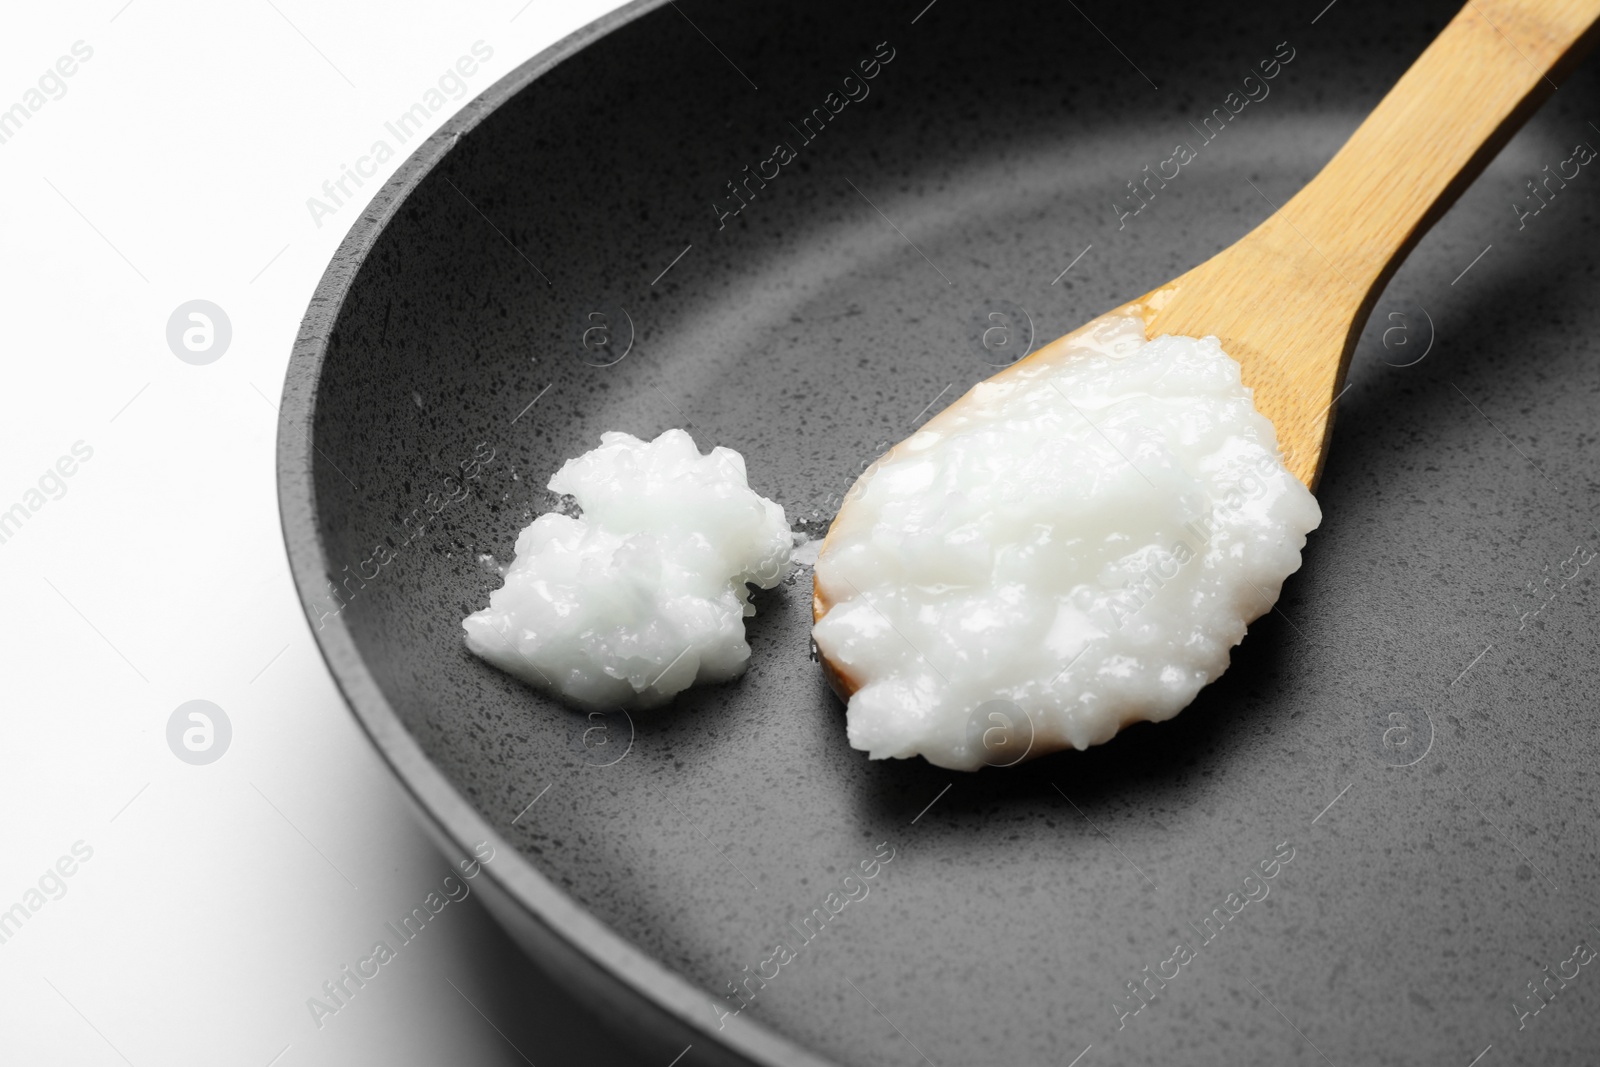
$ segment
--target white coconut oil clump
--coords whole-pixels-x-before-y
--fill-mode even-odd
[[[975,388],[867,470],[848,493],[815,566],[815,643],[848,700],[848,740],[875,759],[922,756],[941,767],[966,770],[1104,742],[1131,722],[1172,718],[1224,670],[1248,623],[1270,609],[1322,515],[1310,491],[1283,466],[1271,421],[1256,411],[1239,369],[1215,339],[1166,336],[1147,342],[1140,318],[1113,314]]]
[[[743,674],[750,655],[742,620],[755,613],[747,584],[771,589],[787,575],[793,539],[782,508],[749,489],[743,456],[723,446],[701,456],[688,432],[673,428],[649,443],[621,432],[606,432],[597,448],[565,463],[547,485],[551,491],[576,497],[582,517],[546,512],[520,532],[503,586],[491,594],[489,607],[463,620],[468,648],[490,663],[581,708],[634,710],[659,706],[690,685],[726,681]]]

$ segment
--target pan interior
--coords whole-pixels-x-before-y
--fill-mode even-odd
[[[1451,14],[1447,3],[1315,9],[1252,2],[1217,8],[938,3],[893,10],[826,1],[801,5],[677,4],[627,24],[538,80],[479,124],[410,194],[349,285],[317,392],[315,490],[320,535],[360,654],[405,726],[477,810],[557,885],[664,965],[751,1018],[840,1063],[1068,1063],[1089,1045],[1131,1064],[1263,1059],[1383,1063],[1470,1055],[1517,1030],[1507,1000],[1582,937],[1600,835],[1575,811],[1594,803],[1590,588],[1585,570],[1529,621],[1537,585],[1573,569],[1594,529],[1583,516],[1600,305],[1579,297],[1598,227],[1581,178],[1520,231],[1505,204],[1540,167],[1569,157],[1596,85],[1586,66],[1419,248],[1383,298],[1358,352],[1319,497],[1326,516],[1279,608],[1252,628],[1229,672],[1171,724],[1135,727],[1102,748],[964,776],[914,762],[872,763],[846,745],[842,712],[808,655],[810,575],[755,597],[749,673],[649,714],[580,716],[467,654],[458,622],[485,603],[522,525],[561,503],[542,487],[556,468],[613,428],[649,438],[674,425],[745,454],[752,486],[818,536],[856,471],[1006,359],[977,340],[1001,313],[1013,345],[1047,341],[1238,239],[1311,177]],[[1562,1018],[1519,1038],[1531,1050],[1594,1047],[1600,980]],[[1474,253],[1493,242],[1492,257],[1452,284]],[[1537,474],[1507,439],[1539,454]],[[1169,176],[1179,143],[1195,157]]]

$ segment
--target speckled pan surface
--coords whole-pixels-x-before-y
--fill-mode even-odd
[[[732,4],[628,8],[508,77],[419,151],[351,232],[310,307],[285,386],[279,476],[290,559],[326,657],[358,716],[442,841],[498,841],[496,910],[511,930],[639,1043],[642,1063],[682,1063],[1055,1064],[1294,1063],[1461,1063],[1574,1063],[1600,1045],[1600,971],[1577,945],[1599,945],[1594,553],[1600,338],[1600,178],[1573,160],[1576,143],[1600,144],[1595,67],[1583,66],[1422,243],[1379,302],[1354,361],[1319,498],[1326,517],[1278,608],[1235,651],[1232,669],[1173,723],[1135,727],[1104,747],[972,775],[866,759],[846,745],[842,710],[808,656],[809,574],[756,598],[751,669],[738,684],[692,691],[661,712],[590,720],[554,704],[466,653],[458,621],[484,603],[522,525],[556,504],[543,483],[608,428],[652,436],[674,425],[746,455],[752,485],[819,533],[861,464],[991,371],[973,337],[997,310],[1046,340],[1178,273],[1244,234],[1313,174],[1451,14],[1451,4],[1106,5]],[[1145,203],[1125,183],[1159,169],[1182,141],[1196,154]],[[1525,184],[1546,167],[1575,175],[1536,202]],[[808,141],[800,119],[861,89]],[[767,173],[738,215],[725,182]],[[893,853],[846,902],[844,876]],[[755,972],[748,1006],[723,996]],[[877,53],[876,77],[843,83]],[[1277,56],[1271,81],[1245,80]]]

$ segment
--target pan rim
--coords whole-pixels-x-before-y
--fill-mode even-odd
[[[712,1029],[713,999],[605,924],[545,876],[479,814],[409,732],[373,677],[340,614],[316,627],[313,603],[331,569],[320,535],[313,472],[313,429],[321,374],[331,333],[351,288],[374,245],[411,194],[466,134],[499,108],[569,58],[672,0],[634,0],[596,19],[524,61],[462,107],[412,153],[374,195],[342,239],[312,293],[293,342],[280,399],[275,452],[279,518],[292,577],[313,640],[344,701],[431,836],[467,854],[478,842],[489,841],[498,859],[481,872],[553,941],[589,962],[613,988],[655,1009],[655,1014],[629,1018],[662,1041],[683,1030],[750,1063],[778,1067],[837,1067],[763,1024],[737,1016]]]

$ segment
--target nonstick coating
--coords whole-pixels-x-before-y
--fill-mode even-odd
[[[974,337],[994,309],[1043,342],[1199,262],[1244,235],[1315,173],[1453,12],[1448,4],[1139,5],[967,3],[682,3],[627,8],[511,74],[417,151],[349,235],[311,303],[288,375],[280,447],[281,492],[291,563],[324,652],[354,710],[448,849],[496,842],[494,909],[517,938],[657,1063],[688,1063],[1025,1064],[1111,1063],[1436,1063],[1565,1062],[1600,1046],[1600,973],[1574,946],[1600,944],[1593,619],[1600,302],[1594,298],[1599,177],[1568,161],[1578,141],[1597,143],[1594,67],[1585,64],[1423,242],[1379,301],[1354,360],[1319,498],[1325,517],[1276,610],[1253,626],[1227,674],[1172,723],[1135,726],[1106,746],[966,776],[913,761],[871,762],[846,744],[842,709],[808,655],[810,573],[755,598],[749,673],[650,713],[587,719],[470,656],[459,620],[486,603],[521,526],[560,503],[543,484],[608,429],[650,437],[676,425],[745,454],[751,485],[819,534],[860,465],[995,369]],[[794,129],[863,59],[893,55],[809,144]],[[1129,183],[1184,141],[1197,154],[1135,216]],[[796,152],[737,215],[725,183],[763,166],[780,141]],[[862,861],[893,851],[859,900],[828,910]],[[761,969],[750,1006],[718,1027],[729,985]],[[1547,165],[1580,173],[1536,202],[1524,183]],[[1267,86],[1205,144],[1201,119]],[[1269,83],[1245,81],[1260,62],[1293,53]],[[798,929],[817,907],[828,921],[809,944]],[[762,966],[783,940],[795,958]]]

